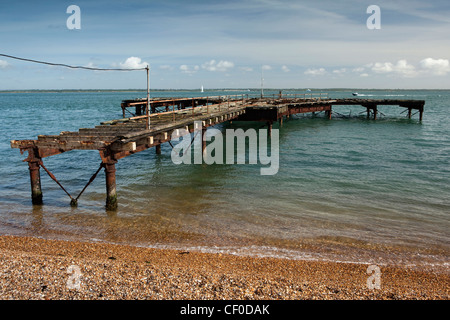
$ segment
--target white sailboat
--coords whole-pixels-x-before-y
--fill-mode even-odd
[[[201,87],[201,91],[203,94],[204,91],[203,84]]]

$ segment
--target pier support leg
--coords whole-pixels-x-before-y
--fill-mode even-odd
[[[370,118],[370,108],[367,108],[367,120],[371,119]]]
[[[374,116],[373,119],[376,120],[377,120],[377,115],[378,111],[377,113],[377,109],[376,105],[373,109]]]
[[[419,112],[419,121],[422,121],[423,117],[423,110],[422,108]]]
[[[205,128],[203,128],[202,131],[202,154],[205,154],[206,150],[207,143],[206,142],[206,133],[207,129]]]
[[[34,205],[41,205],[43,202],[43,198],[41,186],[40,171],[40,166],[38,161],[31,161],[29,162],[28,162],[30,174],[31,189],[32,203]]]
[[[155,146],[155,148],[156,154],[160,155],[161,153],[161,144],[159,144]]]
[[[142,115],[141,108],[141,106],[136,106],[135,109],[136,116],[138,116]]]
[[[411,119],[412,109],[410,108],[408,108],[408,119]]]
[[[268,136],[271,137],[272,133],[273,122],[271,121],[270,121],[267,123],[268,127]]]
[[[326,110],[325,112],[325,116],[328,117],[326,118],[330,120],[331,118],[331,113],[332,115],[331,108],[330,110]]]
[[[126,107],[124,103],[122,103],[121,105],[123,117],[124,119],[126,115]]]
[[[279,125],[280,125],[281,128],[283,125],[283,116],[281,116]]]
[[[116,171],[115,167],[115,163],[106,163],[105,165],[106,187],[106,209],[109,210],[116,210],[117,208],[117,203],[116,182],[116,177],[115,173]]]

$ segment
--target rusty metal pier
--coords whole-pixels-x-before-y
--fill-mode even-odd
[[[281,125],[284,119],[294,114],[324,112],[327,119],[331,119],[332,107],[343,105],[351,106],[356,105],[366,108],[367,118],[377,119],[378,105],[389,105],[403,107],[409,119],[414,109],[419,114],[419,118],[422,122],[425,100],[345,99],[329,99],[327,94],[285,94],[281,93],[272,97],[250,98],[246,95],[190,98],[176,98],[154,99],[149,103],[146,99],[124,100],[121,105],[123,118],[103,122],[93,128],[82,128],[75,132],[64,131],[57,135],[40,135],[34,140],[11,140],[11,147],[20,149],[21,153],[27,152],[28,156],[24,161],[28,163],[30,175],[32,203],[39,206],[43,201],[40,174],[41,167],[55,180],[71,199],[71,205],[76,206],[78,199],[90,183],[94,180],[101,169],[104,169],[106,186],[106,210],[115,210],[118,204],[116,187],[115,164],[121,159],[155,146],[156,153],[161,153],[161,144],[168,142],[174,137],[180,136],[179,132],[186,130],[192,132],[199,129],[194,126],[194,122],[200,121],[202,135],[206,134],[206,128],[228,121],[262,121],[267,123],[270,133],[273,123],[279,121]],[[71,196],[48,169],[44,166],[43,158],[67,152],[72,150],[99,150],[101,163],[99,168],[76,198]],[[202,139],[203,143],[202,147],[206,148],[206,141]],[[150,130],[146,127],[150,121]]]

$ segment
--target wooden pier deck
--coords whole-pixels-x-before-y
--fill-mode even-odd
[[[322,94],[318,97],[311,97],[292,95],[285,95],[281,94],[272,98],[249,98],[245,96],[230,96],[151,100],[148,116],[142,114],[146,113],[147,101],[143,99],[129,100],[123,100],[121,106],[124,118],[102,122],[94,128],[82,128],[75,132],[64,131],[57,135],[39,135],[37,139],[31,140],[11,140],[11,147],[20,149],[21,153],[28,151],[28,156],[24,161],[28,162],[30,174],[32,197],[32,204],[43,204],[43,199],[40,178],[41,166],[61,187],[70,196],[72,205],[76,205],[79,198],[86,188],[95,178],[101,169],[104,168],[106,179],[106,209],[111,210],[117,209],[117,200],[115,176],[115,165],[118,160],[149,148],[155,147],[157,154],[161,152],[161,144],[168,142],[174,137],[180,136],[184,129],[190,132],[201,129],[203,135],[209,127],[231,120],[242,121],[262,121],[267,122],[270,134],[273,122],[280,121],[294,114],[316,112],[324,112],[326,117],[331,119],[332,111],[332,106],[345,105],[357,105],[366,108],[368,119],[372,114],[375,121],[378,113],[377,105],[390,105],[402,107],[408,112],[407,116],[411,118],[413,109],[418,112],[420,121],[422,120],[425,100],[386,100],[364,99],[335,99],[323,98]],[[44,165],[42,159],[51,156],[66,152],[71,150],[98,150],[102,161],[100,167],[77,198],[72,197]],[[201,128],[194,128],[194,122],[203,124]],[[202,139],[204,149],[207,143]],[[126,118],[127,113],[132,116]]]

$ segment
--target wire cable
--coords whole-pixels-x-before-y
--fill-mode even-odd
[[[70,68],[75,69],[83,69],[99,71],[131,71],[146,70],[147,68],[148,67],[140,68],[97,68],[91,67],[77,66],[73,66],[65,64],[54,63],[36,60],[17,57],[0,53],[0,56],[18,60],[42,64],[53,66],[58,66]]]

